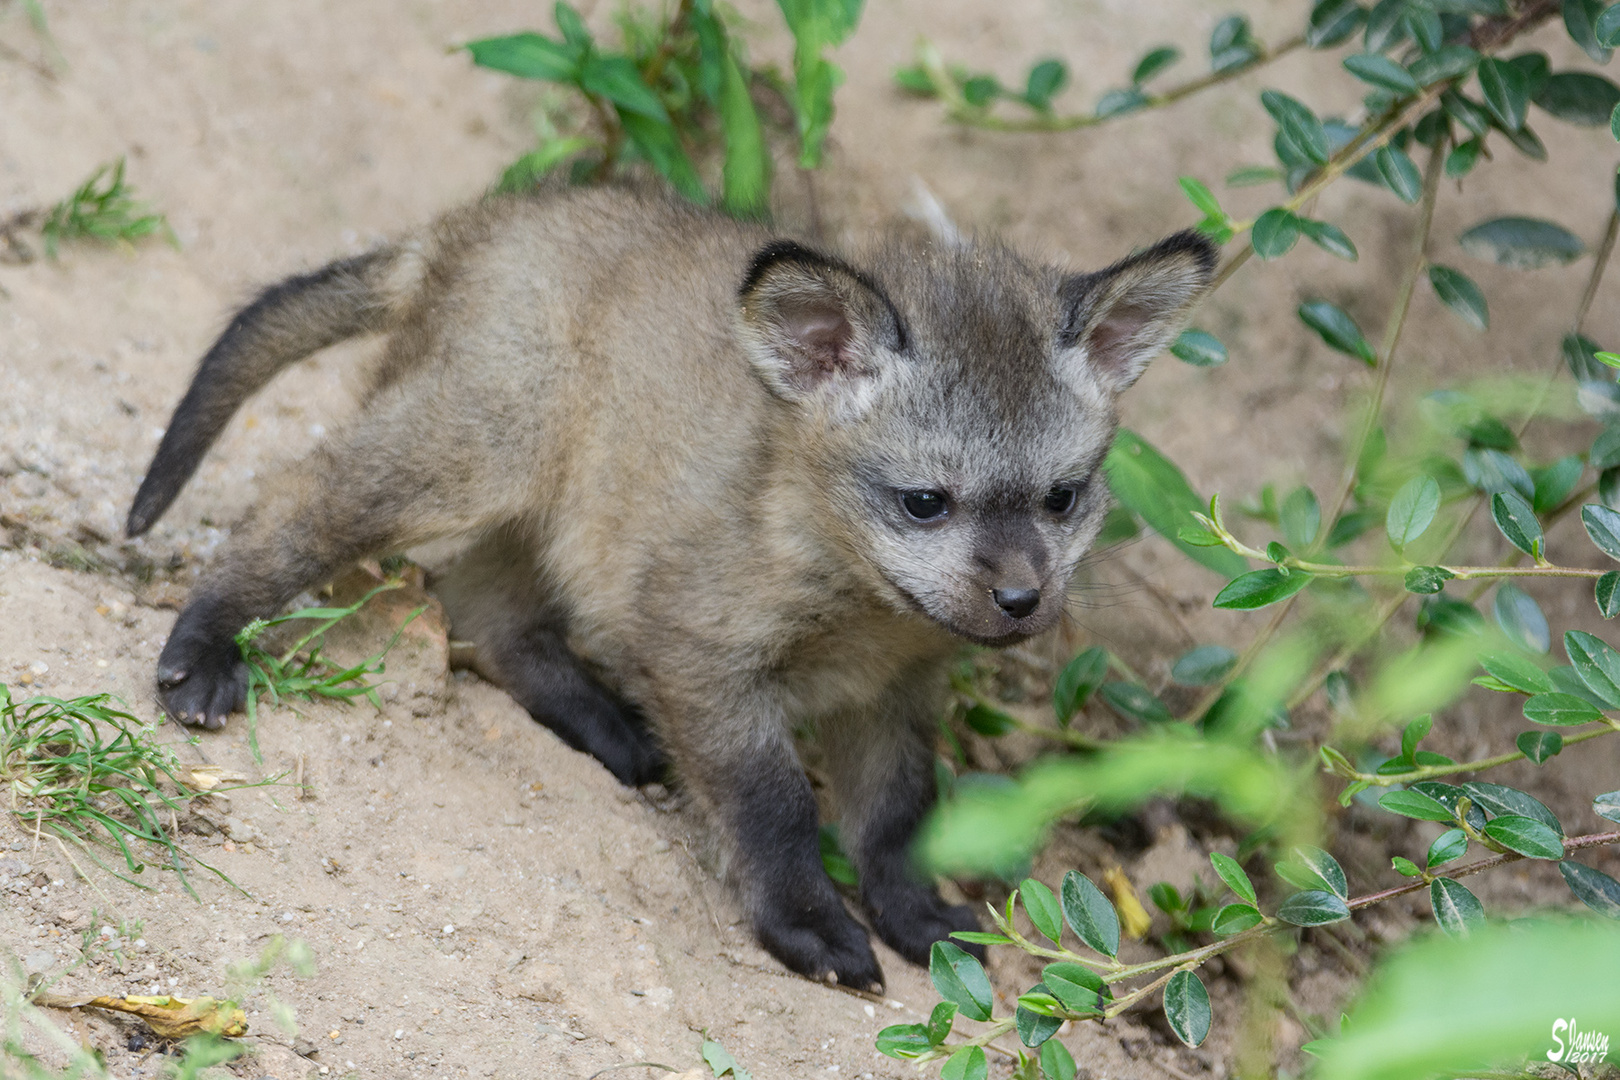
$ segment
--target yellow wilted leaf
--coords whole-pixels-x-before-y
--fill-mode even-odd
[[[1132,884],[1122,868],[1113,865],[1103,872],[1103,881],[1113,896],[1113,902],[1120,919],[1122,933],[1128,938],[1140,940],[1150,928],[1151,918],[1141,903]]]

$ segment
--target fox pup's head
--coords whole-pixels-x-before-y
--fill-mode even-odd
[[[793,416],[782,452],[794,455],[794,474],[812,479],[806,520],[823,535],[853,551],[875,590],[895,606],[921,613],[955,634],[986,644],[1008,644],[1048,629],[1061,617],[1069,577],[1099,532],[1109,496],[1100,468],[1116,429],[1115,398],[1172,339],[1209,281],[1216,253],[1207,241],[1185,231],[1099,272],[1077,275],[1032,265],[999,246],[897,245],[874,255],[865,270],[790,242],[772,243],[757,254],[740,290],[740,336],[760,378]]]

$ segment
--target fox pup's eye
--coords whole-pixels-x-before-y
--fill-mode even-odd
[[[1060,484],[1052,487],[1044,497],[1044,506],[1050,513],[1060,516],[1065,515],[1073,509],[1077,496],[1076,486],[1068,484]]]
[[[935,491],[908,491],[901,494],[901,502],[904,509],[911,518],[920,521],[934,520],[946,513],[946,500],[943,493]]]

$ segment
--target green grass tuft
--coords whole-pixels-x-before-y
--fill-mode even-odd
[[[163,214],[153,212],[134,198],[132,189],[124,181],[125,160],[121,156],[115,163],[100,167],[73,193],[50,209],[41,228],[46,255],[55,260],[61,242],[82,239],[91,239],[106,243],[128,245],[145,236],[161,235],[178,249],[178,241]]]

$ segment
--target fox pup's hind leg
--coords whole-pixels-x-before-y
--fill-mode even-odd
[[[245,696],[246,673],[233,637],[251,619],[273,615],[303,589],[326,580],[357,558],[401,549],[441,537],[470,532],[511,516],[515,482],[500,466],[511,458],[466,436],[463,426],[449,422],[426,428],[420,423],[421,406],[407,391],[395,388],[371,401],[352,425],[272,482],[256,510],[236,528],[224,552],[199,582],[161,652],[158,665],[159,690],[166,710],[180,722],[218,728]]]
[[[476,643],[475,671],[504,689],[529,713],[574,748],[598,758],[623,784],[638,785],[662,779],[668,764],[639,711],[608,691],[589,673],[566,645],[564,617],[544,588],[531,547],[510,527],[484,537],[446,574],[433,582],[433,589],[445,604],[454,636]]]
[[[875,707],[839,716],[821,726],[821,736],[840,816],[840,838],[856,869],[861,897],[879,937],[905,958],[926,968],[933,943],[955,932],[981,929],[969,907],[947,905],[914,863],[911,849],[918,827],[936,801],[935,756],[932,742],[941,708],[937,688],[945,686],[945,678],[932,664],[900,681]],[[983,960],[983,946],[957,943]]]

